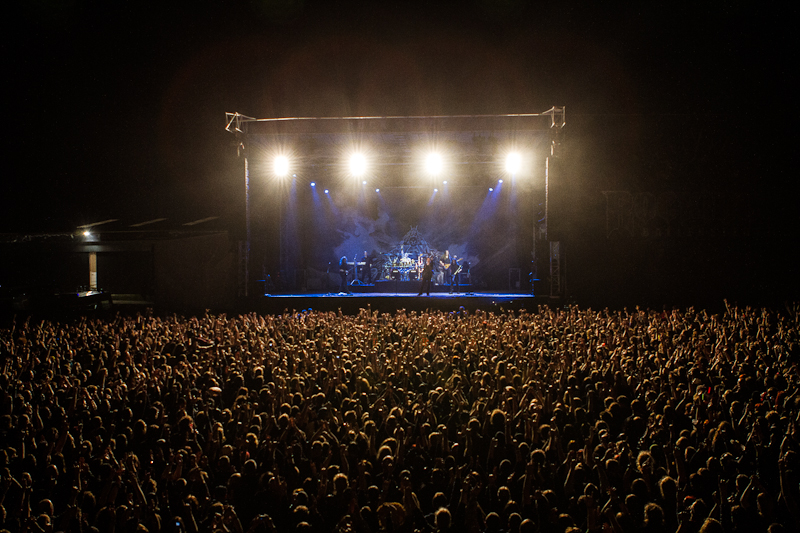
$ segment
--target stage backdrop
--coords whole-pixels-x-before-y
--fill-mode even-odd
[[[357,191],[331,191],[327,194],[317,186],[292,195],[282,228],[283,253],[289,268],[310,268],[322,270],[337,266],[341,257],[346,257],[349,262],[363,261],[364,251],[374,260],[378,276],[389,274],[380,268],[381,263],[396,261],[404,254],[415,260],[420,254],[442,255],[446,250],[469,264],[471,279],[478,286],[502,288],[508,284],[509,268],[528,268],[531,237],[530,192],[514,192],[510,183],[502,183],[489,192],[488,187],[471,186],[453,187],[444,184],[436,191],[429,187],[388,187],[376,192],[374,188],[363,186]]]

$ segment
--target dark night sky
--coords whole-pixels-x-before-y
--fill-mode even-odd
[[[216,215],[234,219],[241,210],[243,187],[232,136],[224,131],[224,112],[234,110],[254,117],[508,113],[544,111],[554,105],[566,105],[570,145],[583,184],[598,189],[724,188],[755,196],[775,223],[796,225],[796,219],[778,199],[786,197],[789,137],[786,124],[792,115],[786,82],[795,62],[796,39],[788,26],[797,12],[766,12],[763,4],[751,2],[644,2],[635,9],[608,3],[463,0],[458,2],[266,0],[88,1],[24,1],[4,18],[3,55],[7,138],[0,232],[70,231],[80,224],[114,217],[134,222],[162,216],[182,221]]]

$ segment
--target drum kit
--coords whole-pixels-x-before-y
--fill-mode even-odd
[[[407,253],[399,254],[385,253],[383,259],[383,267],[381,271],[380,279],[400,281],[417,281],[428,257],[423,254],[413,257]]]
[[[380,280],[403,281],[418,281],[428,259],[431,258],[435,270],[439,270],[434,280],[437,284],[443,283],[444,274],[439,267],[441,254],[434,248],[430,246],[416,227],[412,227],[405,235],[400,243],[394,248],[387,252],[382,254],[373,263],[376,269],[376,275],[373,279]]]

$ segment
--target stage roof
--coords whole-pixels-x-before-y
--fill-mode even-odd
[[[256,135],[329,134],[341,134],[420,133],[431,134],[439,132],[485,133],[496,132],[543,132],[553,129],[561,129],[566,123],[564,107],[554,107],[542,113],[532,113],[489,115],[406,116],[327,117],[309,117],[255,118],[236,113],[226,113],[228,131]]]

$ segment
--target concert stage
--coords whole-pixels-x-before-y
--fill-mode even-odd
[[[564,109],[555,107],[543,113],[487,116],[356,117],[257,119],[236,113],[228,114],[227,129],[240,140],[246,195],[245,208],[246,241],[238,244],[237,291],[251,308],[278,311],[324,306],[335,310],[339,305],[355,310],[368,305],[387,309],[431,307],[453,309],[534,301],[529,279],[547,271],[548,293],[562,294],[564,265],[556,231],[548,232],[547,218],[559,203],[548,201],[548,185],[558,167],[554,159],[559,133],[565,122]],[[432,290],[430,299],[414,300],[424,271],[440,284]],[[465,295],[449,297],[449,279],[456,275]],[[338,295],[343,274],[350,295]],[[367,287],[358,285],[364,280],[379,280]]]
[[[443,286],[432,287],[431,295],[416,296],[420,284],[415,282],[413,291],[408,291],[403,282],[398,282],[399,292],[383,292],[387,287],[377,285],[381,292],[377,291],[375,286],[364,286],[350,287],[351,293],[312,293],[270,294],[249,299],[247,306],[254,311],[265,314],[278,314],[287,311],[299,311],[309,308],[319,311],[336,311],[340,309],[346,314],[353,314],[364,308],[390,313],[403,309],[410,311],[423,311],[428,309],[448,312],[462,310],[473,311],[477,310],[524,309],[533,310],[539,305],[550,304],[553,300],[546,296],[535,296],[529,293],[482,292],[468,290],[462,287],[462,292],[449,294],[449,287]]]

